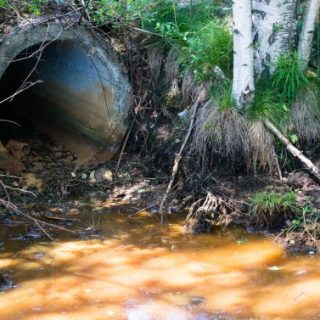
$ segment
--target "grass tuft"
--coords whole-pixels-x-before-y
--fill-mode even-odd
[[[319,141],[320,137],[320,108],[319,104],[320,100],[320,90],[318,86],[314,84],[311,84],[302,88],[298,94],[297,97],[293,103],[291,114],[291,125],[293,129],[299,137],[308,143]]]
[[[286,220],[291,219],[299,210],[297,202],[297,197],[296,193],[291,191],[283,194],[278,193],[274,192],[259,192],[255,194],[251,201],[251,212],[252,218],[256,226],[260,228],[266,228],[270,230],[272,229],[281,228],[286,222]]]
[[[274,73],[271,79],[273,88],[279,92],[285,99],[292,101],[297,95],[302,86],[308,84],[308,80],[301,69],[298,63],[298,56],[296,52],[288,53],[279,56],[276,64],[276,68]]]
[[[202,157],[213,152],[229,159],[230,163],[235,162],[240,159],[247,159],[250,148],[250,141],[247,124],[244,118],[235,110],[231,108],[223,109],[219,108],[213,100],[209,100],[209,102],[201,109],[197,118],[193,143],[194,147]]]
[[[274,169],[275,165],[275,152],[274,139],[271,133],[265,128],[264,124],[260,121],[250,121],[248,127],[249,125],[250,150],[250,154],[247,160],[247,166],[248,170],[252,170],[256,175],[259,170],[270,170]]]

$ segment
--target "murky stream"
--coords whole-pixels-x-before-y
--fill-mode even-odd
[[[317,256],[286,257],[282,250],[267,238],[246,234],[238,231],[196,236],[184,235],[181,223],[172,222],[161,229],[154,218],[127,219],[126,215],[116,213],[95,216],[85,215],[86,220],[101,229],[103,237],[86,240],[67,238],[51,243],[43,240],[23,241],[17,240],[18,232],[16,228],[0,227],[1,239],[7,239],[0,254],[0,269],[12,270],[12,278],[17,287],[1,293],[0,320],[21,319],[61,320],[68,319],[84,320],[107,319],[151,320],[156,319],[176,320],[239,319],[320,319],[320,260]]]

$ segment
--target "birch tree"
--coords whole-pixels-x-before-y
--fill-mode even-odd
[[[239,108],[243,107],[252,101],[254,94],[254,78],[253,55],[252,14],[251,0],[234,0],[232,9],[233,15],[233,31],[234,53],[233,82],[232,92]]]
[[[302,70],[306,69],[308,64],[312,47],[312,43],[317,17],[319,13],[320,4],[320,0],[309,0],[304,18],[302,30],[300,36],[298,48],[298,57],[300,66]]]
[[[255,72],[259,75],[267,68],[270,74],[273,74],[278,57],[292,48],[294,40],[296,25],[296,12],[297,0],[254,0],[253,3],[254,27],[254,44],[255,48],[254,57]]]

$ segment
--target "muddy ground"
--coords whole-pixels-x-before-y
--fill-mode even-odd
[[[21,236],[27,239],[40,237],[53,239],[57,230],[65,229],[66,232],[75,232],[75,236],[86,237],[94,236],[100,231],[93,227],[84,226],[83,230],[73,230],[72,221],[84,208],[106,213],[116,210],[127,213],[131,217],[142,211],[154,216],[160,223],[159,206],[169,181],[170,163],[159,167],[159,158],[124,152],[119,163],[119,156],[105,164],[86,166],[80,166],[75,155],[64,148],[62,144],[57,143],[39,132],[35,132],[31,137],[4,141],[0,153],[2,171],[1,176],[1,196],[2,200],[1,213],[1,222],[9,227],[21,223],[26,224],[26,233]],[[196,194],[185,189],[178,181],[166,204],[166,215],[172,215],[183,212],[187,216],[195,201],[209,192],[227,205],[218,207],[219,214],[209,221],[209,226],[197,228],[189,220],[186,226],[186,232],[214,232],[214,228],[229,228],[241,226],[250,232],[258,232],[269,235],[274,235],[276,241],[289,252],[298,253],[317,250],[317,244],[301,232],[282,233],[281,229],[275,230],[259,230],[254,224],[250,216],[250,202],[254,193],[261,191],[274,191],[285,192],[291,190],[296,191],[301,201],[309,196],[315,209],[320,209],[320,187],[304,171],[297,171],[290,174],[282,181],[269,175],[217,175],[208,177],[202,193]]]

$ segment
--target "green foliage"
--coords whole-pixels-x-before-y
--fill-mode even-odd
[[[179,53],[179,59],[181,66],[187,69],[192,70],[197,80],[202,81],[214,78],[213,68],[216,64],[229,76],[231,76],[232,62],[232,37],[230,29],[224,22],[222,18],[221,6],[212,1],[204,0],[192,7],[179,7],[176,0],[129,0],[125,3],[114,0],[95,0],[90,3],[89,9],[94,21],[99,24],[110,23],[117,28],[132,26],[142,28],[147,33],[153,35],[152,42],[157,43],[163,46],[169,45],[175,47]]]
[[[289,114],[286,100],[282,96],[278,91],[267,86],[268,83],[258,84],[254,101],[249,110],[249,118],[252,120],[260,120],[267,119],[277,126],[279,128],[289,120]]]
[[[309,81],[300,68],[298,64],[297,52],[280,55],[276,65],[275,73],[272,76],[258,82],[256,86],[256,92],[254,101],[250,109],[249,115],[253,120],[262,119],[268,119],[279,128],[285,128],[285,125],[289,122],[293,103],[301,89],[309,83]],[[295,135],[292,140],[296,140]]]
[[[26,6],[27,10],[31,13],[37,16],[39,16],[43,10],[46,4],[47,5],[49,1],[50,0],[31,0],[33,1],[29,1],[28,5],[27,3]]]
[[[272,87],[279,92],[282,96],[290,101],[292,101],[297,95],[302,86],[307,84],[308,80],[299,66],[298,61],[298,56],[296,52],[284,54],[279,57],[276,65],[276,69],[272,77]]]
[[[14,9],[20,11],[25,11],[37,16],[38,16],[42,13],[45,8],[45,7],[49,2],[49,0],[24,0],[22,1],[0,0],[0,8],[9,9]]]
[[[251,201],[251,211],[252,217],[254,221],[257,225],[261,227],[265,227],[270,229],[282,226],[286,219],[294,215],[299,209],[297,202],[297,196],[295,192],[289,192],[282,194],[278,193],[274,192],[259,192],[255,194]]]
[[[184,56],[183,63],[188,65],[190,63],[196,78],[201,81],[213,78],[213,70],[214,66],[219,66],[227,76],[231,76],[232,64],[232,38],[230,32],[225,24],[221,21],[213,19],[199,29],[185,34],[186,43],[183,49]]]
[[[290,232],[294,231],[307,230],[311,224],[311,226],[318,223],[319,217],[318,211],[315,209],[311,203],[308,203],[302,207],[300,211],[300,214],[295,216],[295,217],[291,222],[291,223],[286,231]]]
[[[258,214],[260,211],[269,212],[271,215],[280,211],[289,209],[292,211],[296,211],[298,207],[297,206],[297,197],[296,193],[292,191],[282,194],[277,193],[273,191],[271,192],[260,192],[256,193],[252,199],[252,211],[251,209],[252,214]]]
[[[121,25],[124,23],[137,22],[138,24],[142,24],[146,22],[150,22],[154,20],[154,15],[156,15],[158,11],[157,7],[158,7],[157,3],[160,1],[150,0],[128,0],[124,2],[123,1],[109,0],[92,0],[89,5],[88,8],[91,14],[93,21],[98,24],[112,23],[114,26]]]
[[[232,82],[227,80],[220,85],[214,88],[213,87],[212,95],[217,106],[222,110],[232,109],[236,109],[236,101],[232,93]]]

